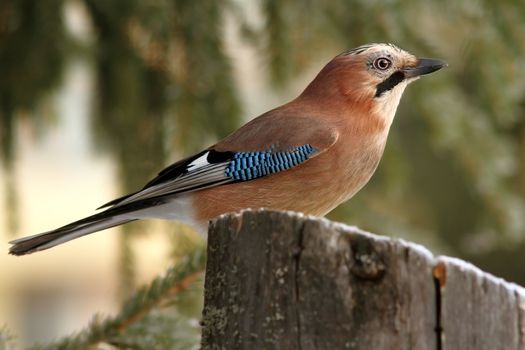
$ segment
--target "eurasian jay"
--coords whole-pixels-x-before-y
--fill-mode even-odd
[[[332,59],[297,98],[252,120],[222,140],[199,153],[178,161],[163,170],[140,190],[109,202],[101,207],[105,210],[51,231],[11,241],[10,254],[21,255],[43,250],[82,236],[139,219],[157,218],[184,221],[205,232],[209,220],[223,213],[239,211],[244,208],[266,208],[297,211],[317,216],[322,216],[349,199],[367,183],[378,165],[384,149],[388,133],[403,92],[407,85],[421,76],[438,70],[446,64],[439,60],[419,58],[391,44],[367,44],[345,52]]]

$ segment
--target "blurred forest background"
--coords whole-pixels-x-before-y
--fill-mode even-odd
[[[0,198],[3,202],[0,215],[0,323],[5,322],[17,345],[50,340],[85,325],[93,313],[113,314],[124,297],[148,299],[133,292],[137,285],[148,281],[172,264],[182,263],[189,271],[197,267],[183,257],[190,254],[199,261],[202,241],[181,225],[150,223],[129,224],[119,232],[100,233],[52,251],[21,258],[7,257],[7,240],[58,226],[91,213],[92,209],[118,195],[137,189],[171,161],[194,152],[231,132],[243,122],[298,95],[326,62],[342,51],[369,42],[391,42],[415,54],[447,60],[449,67],[408,87],[398,110],[383,160],[370,183],[358,195],[328,216],[376,233],[406,238],[426,245],[435,252],[460,257],[512,282],[525,283],[525,2],[513,0],[416,1],[314,0],[201,1],[179,0],[1,0],[0,9]],[[198,349],[202,280],[168,300],[136,324],[117,334],[118,317],[101,323],[94,322],[83,338],[62,340],[71,347],[98,339],[124,347],[147,348],[153,344],[163,344],[164,348]],[[71,301],[67,295],[77,292],[83,297]],[[84,295],[94,289],[88,307]]]

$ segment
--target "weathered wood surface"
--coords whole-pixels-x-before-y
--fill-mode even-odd
[[[482,271],[470,264],[458,259],[447,257],[438,257],[434,273],[439,280],[440,290],[440,314],[442,330],[442,349],[489,349],[494,350],[525,349],[525,293],[523,288],[500,279]]]
[[[208,260],[206,272],[202,343],[203,349],[433,349],[525,349],[525,293],[523,289],[486,274],[469,265],[451,258],[435,257],[423,247],[400,240],[371,235],[356,228],[295,214],[260,210],[225,216],[210,225],[208,244]]]

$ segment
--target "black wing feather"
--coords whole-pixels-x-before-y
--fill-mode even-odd
[[[194,161],[208,152],[207,161],[211,164],[221,163],[229,161],[233,156],[235,152],[227,152],[229,151],[221,152],[207,149],[201,152],[178,161],[172,164],[159,172],[157,176],[151,180],[141,189],[135,192],[123,196],[106,203],[97,209],[102,209],[116,205],[142,191],[153,186],[168,182],[180,177],[182,175],[188,173],[188,166]]]

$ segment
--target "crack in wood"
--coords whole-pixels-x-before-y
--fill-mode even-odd
[[[441,313],[442,306],[441,289],[441,284],[439,278],[434,276],[433,278],[435,290],[435,328],[434,328],[436,335],[436,350],[442,350],[443,330],[442,326]]]

